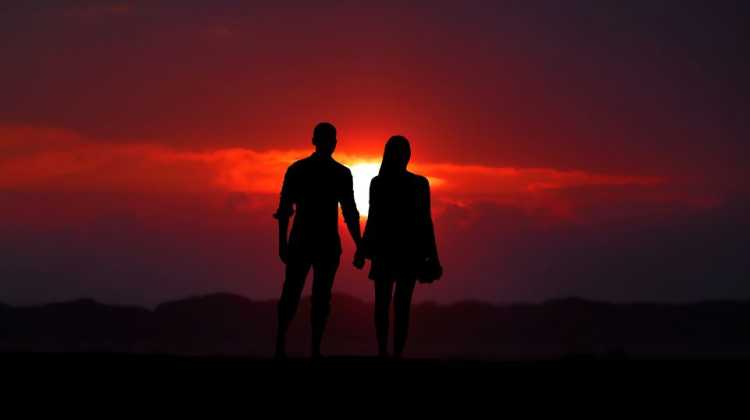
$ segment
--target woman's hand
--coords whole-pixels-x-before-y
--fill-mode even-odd
[[[359,250],[358,249],[355,253],[353,261],[353,266],[359,270],[360,270],[364,267],[365,263],[365,258]]]

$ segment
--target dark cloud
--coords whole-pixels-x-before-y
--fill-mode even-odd
[[[1,16],[3,71],[0,119],[7,122],[66,127],[103,140],[159,139],[175,146],[239,146],[257,149],[300,147],[307,143],[309,127],[322,118],[336,120],[352,147],[376,150],[392,132],[403,132],[431,146],[421,152],[434,162],[449,158],[495,166],[547,167],[672,175],[698,168],[723,181],[748,174],[741,156],[747,155],[747,56],[744,39],[747,7],[743,2],[651,1],[490,2],[486,1],[413,3],[408,6],[387,2],[372,7],[338,2],[223,2],[130,1],[126,2],[40,2],[11,4]],[[64,17],[64,10],[90,10],[92,15],[118,15],[101,25],[84,24]]]
[[[212,291],[232,290],[253,296],[269,297],[276,294],[281,264],[268,264],[273,252],[272,200],[257,197],[253,200],[264,204],[236,206],[236,196],[200,194],[64,193],[45,192],[41,193],[3,193],[0,229],[0,271],[3,281],[1,302],[39,302],[89,296],[109,302],[139,302],[149,304],[168,298]]]
[[[90,296],[108,302],[149,304],[176,297],[216,291],[230,291],[257,298],[276,297],[281,283],[281,264],[275,260],[275,226],[271,217],[276,197],[235,193],[158,195],[123,193],[45,193],[3,193],[0,214],[0,270],[4,279],[0,302],[25,303]],[[731,202],[713,209],[655,209],[653,204],[641,204],[629,218],[607,217],[608,211],[595,209],[589,212],[602,212],[592,223],[550,221],[549,215],[485,201],[454,204],[437,202],[435,223],[446,276],[435,285],[418,288],[418,300],[454,301],[468,299],[499,301],[535,301],[571,295],[617,301],[675,301],[730,298],[749,295],[747,242],[750,226],[746,219],[747,201]],[[350,241],[343,235],[344,253],[336,290],[371,300],[371,283],[360,273],[348,265],[352,252]]]
[[[439,238],[449,275],[440,287],[424,288],[421,297],[457,300],[466,297],[504,301],[537,300],[560,297],[575,296],[616,301],[682,301],[729,298],[750,295],[750,287],[745,280],[749,269],[747,254],[750,225],[745,218],[750,205],[746,199],[739,199],[711,209],[676,208],[656,202],[628,203],[628,210],[613,212],[600,205],[582,211],[591,216],[589,222],[551,223],[542,215],[488,203],[448,210],[438,220]],[[618,202],[609,205],[617,208]]]

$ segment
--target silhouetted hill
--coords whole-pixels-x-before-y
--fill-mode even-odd
[[[651,303],[613,304],[570,298],[538,304],[495,305],[479,302],[466,302],[448,305],[425,303],[414,306],[408,353],[412,356],[491,359],[500,358],[529,359],[581,355],[647,357],[740,357],[750,355],[750,301],[721,301],[684,304],[657,304]],[[214,294],[163,303],[152,310],[139,307],[104,305],[89,299],[27,307],[14,307],[0,304],[0,351],[73,352],[118,352],[208,355],[242,355],[267,356],[271,354],[275,322],[275,301],[256,301],[232,294]],[[367,355],[373,353],[375,346],[371,305],[349,296],[336,295],[324,349],[329,354]],[[293,354],[305,354],[308,344],[309,300],[305,299],[290,333],[290,347]]]

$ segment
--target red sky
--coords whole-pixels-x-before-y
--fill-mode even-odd
[[[414,170],[431,178],[439,246],[446,268],[445,282],[418,290],[417,299],[538,300],[569,295],[615,300],[687,300],[747,295],[745,254],[747,187],[747,65],[741,2],[709,6],[694,2],[571,2],[563,9],[555,2],[432,2],[407,6],[385,2],[374,8],[335,3],[277,2],[267,5],[221,1],[211,3],[121,2],[52,1],[10,5],[0,18],[0,54],[4,58],[0,82],[0,272],[7,281],[0,291],[0,302],[33,302],[87,296],[115,302],[145,303],[211,291],[231,291],[263,299],[279,293],[281,264],[275,261],[272,212],[285,166],[310,152],[311,129],[318,121],[329,120],[338,127],[340,144],[335,157],[346,164],[377,163],[386,138],[401,133],[412,141]],[[369,299],[370,287],[364,275],[343,267],[335,289]],[[346,263],[352,249],[344,236]]]

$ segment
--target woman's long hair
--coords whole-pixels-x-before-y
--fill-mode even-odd
[[[384,176],[395,175],[405,173],[410,157],[411,152],[409,142],[405,137],[398,135],[391,137],[386,143],[382,161],[379,171],[379,175]]]

